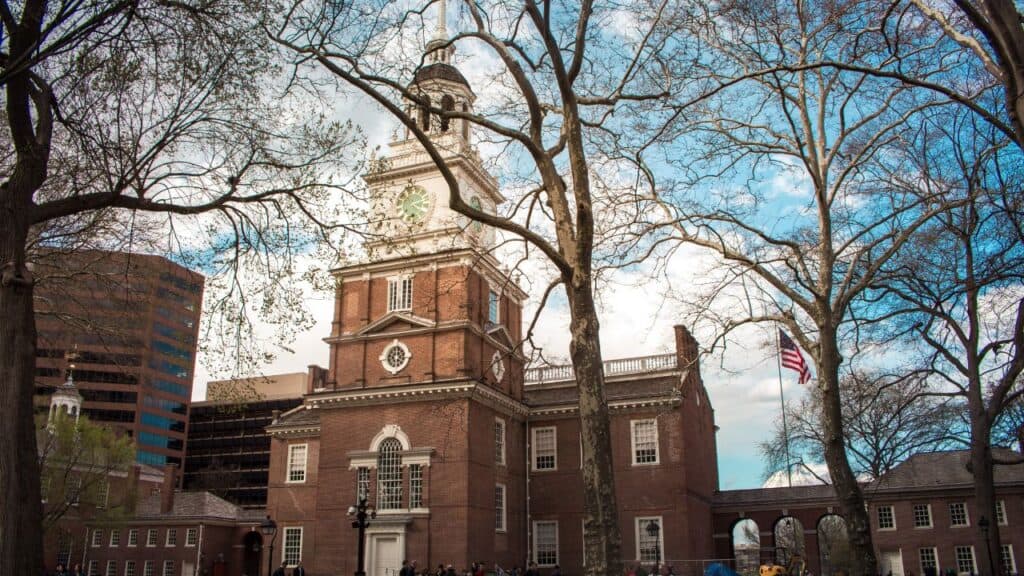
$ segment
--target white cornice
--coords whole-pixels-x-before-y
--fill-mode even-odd
[[[682,403],[682,398],[677,395],[659,396],[625,399],[608,402],[609,410],[622,411],[639,410],[660,407],[674,407]],[[578,414],[578,403],[544,407],[530,408],[530,416],[565,416]]]
[[[528,412],[528,408],[523,404],[487,386],[468,380],[422,385],[395,386],[334,391],[307,396],[306,402],[316,407],[325,409],[342,408],[350,406],[365,406],[386,403],[418,402],[459,398],[471,398],[481,401],[506,414],[524,417]]]

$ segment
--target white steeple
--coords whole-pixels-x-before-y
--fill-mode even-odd
[[[74,416],[76,423],[79,418],[83,398],[74,383],[73,378],[73,371],[75,366],[72,362],[68,367],[66,381],[51,396],[50,406],[48,418],[48,425],[52,426],[56,419],[65,415]],[[76,356],[68,355],[69,359],[73,359]]]

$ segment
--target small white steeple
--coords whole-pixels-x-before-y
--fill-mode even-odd
[[[437,28],[432,39],[427,42],[425,49],[428,62],[437,63],[450,64],[454,50],[454,46],[446,46],[449,40],[446,24],[446,0],[438,0]]]
[[[69,353],[65,356],[69,361],[66,381],[51,396],[50,406],[48,418],[48,426],[52,426],[56,418],[66,415],[74,416],[76,423],[79,418],[83,399],[73,381],[73,372],[75,365],[72,361],[77,358],[77,351]]]

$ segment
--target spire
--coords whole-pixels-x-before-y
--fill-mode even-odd
[[[437,63],[450,64],[451,55],[455,50],[450,46],[446,46],[449,40],[446,24],[446,0],[438,0],[437,26],[436,31],[432,39],[427,42],[425,49],[427,56],[427,60],[432,63]]]

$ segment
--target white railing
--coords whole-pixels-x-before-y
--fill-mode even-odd
[[[674,369],[677,365],[676,354],[665,354],[631,358],[608,360],[603,363],[604,372],[605,376],[636,374]],[[563,366],[544,366],[525,369],[524,379],[526,383],[533,383],[567,381],[574,379],[574,371],[571,365]]]

